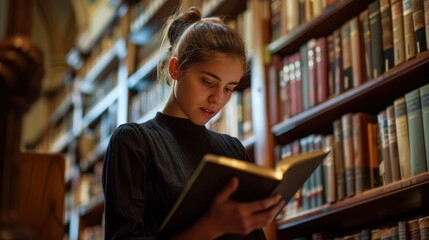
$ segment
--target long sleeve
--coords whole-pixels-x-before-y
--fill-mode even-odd
[[[138,134],[138,130],[128,125],[123,125],[114,132],[111,138],[105,157],[105,162],[103,170],[103,188],[105,195],[105,230],[105,239],[148,239],[143,237],[142,231],[144,222],[146,189],[145,185],[146,167],[144,161],[144,144]]]

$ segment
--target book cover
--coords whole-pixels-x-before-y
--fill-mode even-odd
[[[231,158],[210,154],[205,155],[190,178],[183,191],[163,223],[161,227],[161,235],[170,235],[178,232],[184,229],[193,223],[206,212],[212,201],[219,191],[234,177],[239,178],[239,186],[236,192],[231,196],[234,201],[245,202],[259,200],[275,194],[280,193],[285,201],[288,202],[305,181],[322,162],[329,152],[324,150],[319,150],[312,152],[289,157],[284,159],[277,164],[275,169],[270,168]]]

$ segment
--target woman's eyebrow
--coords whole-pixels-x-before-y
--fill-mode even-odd
[[[210,76],[219,81],[221,81],[220,77],[217,76],[217,75],[210,72],[205,71],[201,71],[201,72]],[[237,85],[240,83],[237,81],[233,81],[235,82],[229,82],[228,85]]]

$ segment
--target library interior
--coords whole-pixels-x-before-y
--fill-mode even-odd
[[[204,126],[211,131],[230,135],[240,141],[251,161],[257,165],[273,168],[280,162],[291,157],[325,149],[329,153],[287,202],[269,226],[262,228],[267,240],[306,239],[316,240],[335,239],[429,239],[429,0],[0,0],[0,239],[43,239],[84,240],[105,239],[105,205],[102,181],[104,159],[112,135],[119,126],[126,123],[143,123],[155,117],[161,111],[170,94],[170,86],[157,82],[157,64],[165,59],[170,48],[163,38],[165,21],[179,9],[200,8],[202,17],[219,16],[243,38],[247,53],[248,70],[232,93],[229,102]]]

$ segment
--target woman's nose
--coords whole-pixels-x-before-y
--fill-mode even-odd
[[[220,103],[223,95],[222,89],[217,88],[212,91],[210,96],[209,97],[209,102],[212,103],[216,103],[216,104]]]

